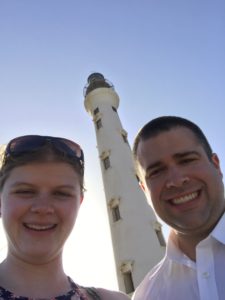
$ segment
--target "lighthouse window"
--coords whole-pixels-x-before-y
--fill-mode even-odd
[[[122,134],[122,137],[125,143],[128,143],[127,136],[127,135]]]
[[[138,175],[137,174],[135,175],[138,182],[139,183],[140,183],[140,179]]]
[[[117,112],[117,110],[113,105],[112,107],[113,111]]]
[[[156,234],[159,242],[161,246],[165,247],[166,245],[166,243],[164,237],[162,233],[161,228],[159,229],[155,229]]]
[[[127,132],[123,129],[122,128],[121,133],[122,137],[125,143],[128,143],[127,136]]]
[[[107,157],[103,159],[103,163],[106,170],[110,167],[110,160],[108,156]]]
[[[99,114],[99,108],[97,108],[99,107],[95,108],[93,112],[95,116],[98,112]]]
[[[97,129],[100,129],[102,127],[102,123],[101,119],[99,119],[96,121],[96,125]]]
[[[118,205],[114,207],[112,207],[112,212],[113,222],[115,222],[121,219],[119,207]]]
[[[125,288],[127,294],[129,294],[133,292],[134,292],[134,285],[132,275],[133,274],[129,271],[130,272],[123,273],[123,276]]]

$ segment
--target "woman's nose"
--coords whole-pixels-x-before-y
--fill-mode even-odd
[[[31,212],[35,213],[50,214],[54,212],[54,207],[53,207],[51,199],[48,198],[50,197],[46,195],[42,195],[35,198],[31,208]]]

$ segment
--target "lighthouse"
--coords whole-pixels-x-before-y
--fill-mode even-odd
[[[84,104],[86,110],[92,118],[94,125],[101,168],[109,222],[110,226],[113,250],[119,289],[127,294],[131,294],[147,273],[163,257],[165,250],[165,243],[161,228],[161,224],[159,223],[153,210],[148,204],[145,196],[139,185],[138,180],[133,163],[132,152],[129,145],[126,132],[121,123],[118,113],[119,101],[119,97],[114,88],[114,86],[99,73],[93,73],[88,77],[86,85],[84,89]]]

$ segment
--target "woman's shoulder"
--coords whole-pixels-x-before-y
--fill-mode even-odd
[[[102,300],[126,300],[130,299],[127,295],[121,292],[110,290],[105,289],[101,288],[96,288],[96,290],[99,295],[101,299]]]
[[[88,298],[88,299],[105,300],[130,300],[130,298],[125,294],[121,292],[110,290],[102,288],[84,288],[84,287],[82,288]]]

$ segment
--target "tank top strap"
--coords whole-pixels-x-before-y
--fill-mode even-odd
[[[101,300],[101,299],[97,292],[95,288],[91,287],[83,287],[83,288],[88,294],[89,295],[95,300]]]
[[[88,295],[92,297],[93,300],[101,300],[100,296],[98,295],[97,290],[93,287],[85,287],[77,285],[68,275],[68,279],[70,283],[72,288],[77,292],[80,297],[80,300],[86,300],[86,297],[83,295],[82,290],[84,290]]]

